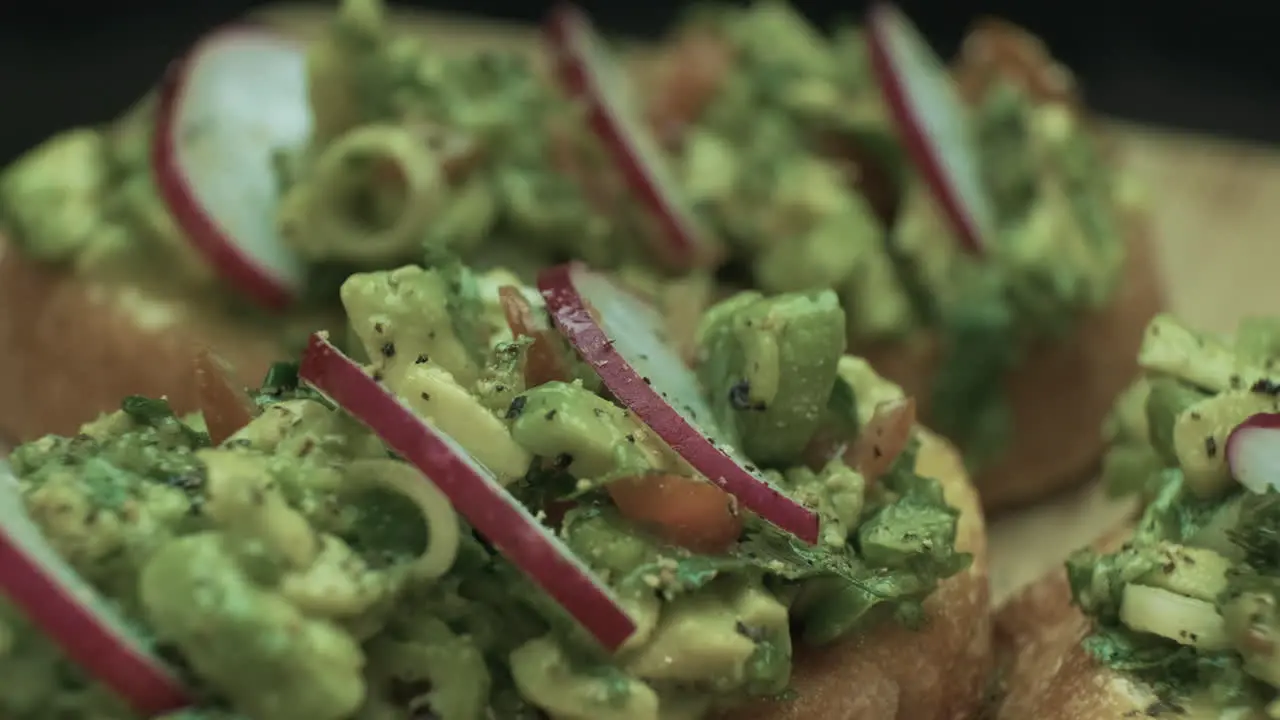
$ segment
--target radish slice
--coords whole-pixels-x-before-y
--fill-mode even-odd
[[[454,507],[510,561],[553,598],[610,652],[619,648],[637,629],[634,622],[619,604],[611,591],[597,580],[588,568],[497,482],[496,478],[451,438],[435,429],[329,342],[323,333],[312,335],[298,375],[374,431],[386,444],[425,474],[447,496]]]
[[[157,125],[152,147],[152,163],[159,191],[176,221],[192,243],[225,281],[265,308],[279,310],[293,301],[305,281],[305,266],[289,249],[277,231],[276,214],[281,195],[274,162],[277,151],[294,151],[304,146],[313,131],[309,104],[306,55],[303,46],[264,30],[241,27],[225,29],[205,38],[171,68],[161,88]]]
[[[1226,455],[1231,473],[1235,479],[1252,492],[1263,493],[1269,488],[1280,488],[1280,413],[1259,413],[1251,416],[1231,431],[1226,440]]]
[[[775,525],[811,544],[818,542],[819,520],[814,512],[778,490],[730,445],[718,440],[700,425],[714,416],[702,395],[698,380],[663,336],[663,322],[653,309],[604,276],[576,263],[549,268],[539,273],[538,284],[555,325],[599,375],[607,388],[696,470],[739,500],[741,504]]]
[[[126,701],[141,716],[150,717],[190,706],[190,700],[184,684],[167,664],[151,652],[147,644],[73,568],[48,544],[38,526],[27,516],[17,481],[7,463],[0,459],[0,590],[32,623],[65,652],[67,657]]]
[[[871,65],[909,153],[935,198],[939,203],[965,249],[972,254],[981,255],[991,240],[994,213],[982,182],[972,140],[967,134],[968,118],[944,65],[909,19],[895,5],[880,3],[872,6],[867,23],[867,41]]]
[[[705,228],[680,188],[656,140],[641,120],[642,114],[636,104],[633,83],[612,55],[584,12],[571,5],[560,5],[553,11],[547,23],[546,33],[555,51],[559,75],[570,93],[585,98],[591,127],[600,138],[629,185],[657,222],[661,231],[655,239],[655,251],[678,269],[715,266],[723,257],[723,249],[716,238]]]

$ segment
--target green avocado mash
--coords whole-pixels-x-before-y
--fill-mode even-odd
[[[746,8],[712,5],[694,14],[685,30],[718,38],[732,56],[731,68],[682,137],[677,152],[687,190],[735,250],[728,279],[772,293],[834,288],[843,302],[853,343],[896,339],[923,328],[938,331],[948,355],[935,385],[932,424],[960,443],[973,462],[1000,450],[1009,429],[1002,380],[1030,343],[1061,340],[1081,314],[1105,306],[1114,295],[1125,255],[1110,167],[1105,164],[1090,132],[1065,104],[1039,104],[1013,83],[995,83],[972,113],[972,136],[999,226],[985,259],[964,255],[908,161],[873,79],[861,31],[848,25],[828,38],[781,0],[757,0]],[[896,198],[887,218],[875,195],[886,191]]]
[[[1197,333],[1162,315],[1150,323],[1139,358],[1146,375],[1119,401],[1108,429],[1112,444],[1104,467],[1116,493],[1141,492],[1147,504],[1132,538],[1116,552],[1079,551],[1066,564],[1075,601],[1094,621],[1094,632],[1084,643],[1100,662],[1148,681],[1158,690],[1160,706],[1174,709],[1204,702],[1217,709],[1253,708],[1271,718],[1280,718],[1280,644],[1280,493],[1272,486],[1264,493],[1254,493],[1235,482],[1226,458],[1226,440],[1233,429],[1253,414],[1280,410],[1280,377],[1273,371],[1280,359],[1280,327],[1273,322],[1246,320],[1231,341]]]
[[[1002,380],[1030,342],[1060,340],[1080,314],[1108,303],[1125,257],[1110,174],[1079,118],[1061,104],[1038,105],[1013,85],[996,84],[973,112],[973,138],[999,225],[985,259],[963,255],[909,164],[870,73],[864,37],[850,25],[827,38],[780,0],[761,0],[746,8],[705,7],[688,22],[723,42],[732,62],[695,118],[684,118],[671,158],[688,201],[731,252],[722,268],[678,278],[652,261],[653,222],[587,127],[583,103],[568,99],[529,52],[514,49],[445,54],[417,38],[398,37],[385,21],[381,0],[345,0],[329,31],[308,48],[309,98],[316,131],[305,148],[281,149],[275,164],[282,197],[277,219],[281,237],[309,267],[299,307],[284,323],[306,332],[318,324],[309,310],[337,313],[337,288],[349,274],[455,255],[479,267],[506,267],[527,281],[539,267],[573,257],[612,271],[651,299],[682,305],[688,286],[704,288],[693,300],[704,310],[716,292],[752,288],[768,294],[833,290],[844,308],[847,333],[854,343],[898,340],[918,330],[936,331],[947,354],[934,389],[931,424],[957,441],[975,463],[1001,448],[1008,430]],[[76,129],[53,137],[0,174],[0,220],[33,256],[95,278],[127,280],[163,297],[180,297],[263,321],[188,245],[157,193],[148,150],[157,111],[150,99],[109,127]],[[874,193],[891,194],[893,210],[886,213]]]
[[[10,459],[27,511],[56,551],[129,618],[191,685],[199,704],[166,720],[406,720],[427,717],[449,720],[676,720],[706,717],[732,705],[787,691],[795,645],[832,642],[877,622],[928,623],[921,604],[941,580],[965,569],[971,558],[955,549],[957,512],[946,504],[938,481],[914,474],[914,441],[883,474],[868,476],[838,455],[816,459],[809,444],[825,432],[854,441],[876,406],[902,394],[844,351],[844,315],[831,290],[766,298],[753,293],[727,299],[704,318],[698,353],[702,381],[737,447],[782,489],[818,510],[822,542],[810,547],[748,513],[734,512],[735,536],[718,546],[692,550],[655,515],[638,515],[610,491],[614,483],[678,476],[688,483],[706,483],[629,411],[610,400],[585,365],[567,360],[559,378],[531,384],[526,380],[535,340],[508,327],[497,288],[515,281],[501,269],[481,274],[455,263],[352,275],[340,289],[353,333],[371,361],[368,372],[482,462],[612,588],[639,629],[617,653],[607,654],[568,616],[460,519],[427,482],[358,422],[297,382],[296,367],[280,364],[253,395],[260,414],[220,445],[213,447],[199,417],[178,418],[163,401],[132,397],[73,437],[48,437],[16,448]],[[10,606],[0,612],[0,671],[25,681],[0,683],[0,714],[9,720],[43,720],[52,716],[124,720],[130,713],[67,661]],[[548,322],[536,292],[516,286],[541,323]]]
[[[512,269],[528,280],[537,268],[572,257],[606,269],[624,268],[650,285],[665,275],[649,264],[642,234],[652,231],[586,125],[582,107],[567,98],[523,49],[443,53],[417,38],[396,36],[384,21],[381,0],[345,0],[330,29],[308,48],[310,104],[316,131],[304,148],[281,148],[275,164],[282,197],[276,220],[283,239],[309,267],[299,309],[338,309],[336,290],[353,271],[394,268],[438,252]],[[150,97],[120,119],[103,127],[74,129],[52,137],[0,173],[0,224],[35,258],[68,267],[89,278],[126,281],[159,296],[184,298],[225,311],[258,316],[236,289],[227,285],[185,239],[158,192],[150,154],[158,104]]]

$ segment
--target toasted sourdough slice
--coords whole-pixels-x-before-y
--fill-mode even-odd
[[[736,720],[957,720],[973,717],[981,704],[993,664],[985,528],[978,496],[969,481],[961,457],[949,443],[924,431],[916,472],[940,481],[949,503],[961,511],[956,548],[974,554],[974,562],[967,570],[943,582],[925,604],[929,622],[921,631],[910,631],[888,620],[864,633],[823,649],[798,648],[791,692],[785,699],[753,703],[725,715]]]
[[[1089,620],[1072,602],[1065,568],[1058,568],[1014,595],[996,613],[994,636],[1001,683],[988,717],[992,720],[1128,720],[1136,718],[1165,718],[1183,720],[1222,720],[1218,711],[1210,707],[1191,704],[1174,706],[1160,700],[1151,688],[1133,678],[1100,665],[1081,645],[1092,629]],[[1128,537],[1130,528],[1126,525],[1110,532],[1094,545],[1104,550],[1114,550]]]
[[[1082,318],[1068,338],[1043,342],[1029,349],[1018,368],[1008,376],[1005,386],[1013,417],[1013,431],[1008,450],[977,474],[975,481],[987,510],[1000,510],[1023,505],[1093,477],[1104,448],[1101,428],[1118,394],[1138,376],[1136,359],[1146,325],[1163,307],[1164,296],[1154,248],[1145,220],[1135,214],[1127,222],[1128,253],[1118,292],[1109,306]],[[931,387],[942,357],[936,335],[922,334],[908,341],[857,349],[881,374],[897,383],[921,402],[922,417],[929,422]]]
[[[133,393],[168,398],[178,413],[195,410],[194,355],[202,347],[210,347],[234,366],[238,380],[246,386],[256,386],[271,363],[284,357],[279,332],[179,299],[165,299],[126,285],[92,282],[26,258],[16,244],[0,235],[0,444],[27,441],[49,433],[70,434],[99,413],[118,409],[121,398]]]

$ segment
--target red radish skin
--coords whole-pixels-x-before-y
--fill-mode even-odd
[[[1226,442],[1227,459],[1232,476],[1251,492],[1262,493],[1271,488],[1280,489],[1280,413],[1259,413],[1251,416],[1231,431]]]
[[[635,90],[629,77],[614,58],[584,12],[572,5],[561,5],[554,9],[546,24],[546,34],[552,46],[559,76],[569,92],[586,100],[589,125],[599,137],[632,190],[659,226],[654,249],[667,262],[677,269],[714,267],[723,259],[723,247],[698,218],[694,209],[686,200],[655,137],[643,121],[644,113],[633,98]]]
[[[715,441],[702,429],[713,416],[700,391],[698,380],[663,337],[661,320],[649,306],[604,276],[574,262],[542,271],[537,281],[555,326],[595,370],[609,390],[693,468],[737,499],[741,505],[782,529],[811,544],[817,543],[819,527],[817,514],[775,488],[729,445]]]
[[[445,494],[456,509],[507,558],[575,618],[610,652],[618,649],[634,632],[637,627],[609,590],[597,581],[588,567],[582,563],[462,447],[427,423],[327,340],[323,333],[312,336],[300,366],[299,376],[374,431],[388,446],[425,474]]]
[[[26,513],[17,483],[7,463],[0,459],[0,591],[74,663],[121,698],[140,716],[151,717],[190,706],[190,697],[178,676],[136,635],[99,594],[70,567],[47,542]]]
[[[305,266],[286,246],[275,225],[280,193],[273,158],[276,151],[302,148],[311,134],[312,120],[308,98],[305,48],[264,28],[232,27],[210,34],[171,66],[160,88],[157,123],[152,141],[152,167],[160,195],[183,233],[223,280],[254,303],[268,310],[282,310],[292,303],[305,281]]]
[[[968,134],[968,116],[944,65],[910,21],[895,5],[877,2],[870,11],[867,22],[867,43],[872,69],[912,160],[955,231],[964,249],[973,255],[982,255],[990,243],[994,225],[992,209],[981,179],[979,161],[971,138]]]

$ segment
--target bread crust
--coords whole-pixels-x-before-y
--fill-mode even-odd
[[[974,479],[986,509],[993,512],[1020,506],[1093,478],[1105,447],[1100,430],[1118,394],[1139,375],[1136,360],[1145,326],[1164,307],[1164,292],[1146,219],[1135,214],[1128,219],[1128,251],[1117,294],[1109,306],[1082,318],[1068,338],[1043,341],[1030,348],[1018,367],[1006,378],[1005,389],[1013,418],[1013,432],[1007,451],[979,471]],[[901,342],[856,348],[880,373],[917,398],[924,423],[930,424],[932,385],[943,359],[937,336],[929,332]]]
[[[286,356],[277,332],[178,300],[166,300],[129,287],[93,282],[27,258],[14,243],[0,235],[0,445],[21,443],[49,433],[74,434],[82,424],[103,412],[119,409],[121,398],[133,394],[168,398],[176,411],[182,414],[197,409],[192,365],[195,353],[203,347],[212,348],[235,368],[236,379],[247,387],[258,385],[270,364]]]
[[[1060,567],[1018,592],[997,611],[994,630],[996,654],[999,659],[1001,683],[997,706],[989,713],[994,720],[1117,720],[1141,717],[1159,717],[1157,699],[1151,689],[1127,677],[1099,665],[1082,647],[1081,642],[1090,632],[1090,621],[1071,601],[1071,594],[1064,566]],[[1103,549],[1115,549],[1130,534],[1130,528],[1122,525],[1094,544]],[[1192,720],[1197,716],[1193,713],[1175,716]]]
[[[984,521],[978,497],[968,479],[961,457],[953,447],[939,436],[924,432],[916,471],[940,480],[949,502],[961,511],[957,540],[957,548],[974,554],[974,563],[965,571],[943,582],[925,604],[930,622],[921,631],[911,631],[887,621],[868,631],[821,650],[798,648],[792,682],[793,695],[785,700],[755,702],[725,715],[736,720],[958,720],[974,716],[981,704],[993,663],[992,653],[987,558]]]

